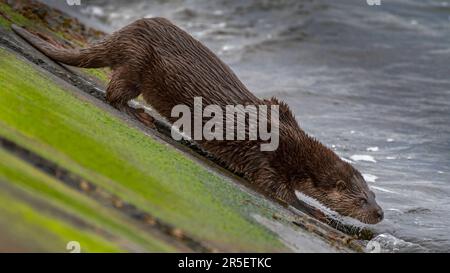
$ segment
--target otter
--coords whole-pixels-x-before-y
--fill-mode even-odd
[[[128,106],[128,102],[140,95],[157,111],[171,122],[175,122],[170,111],[177,105],[186,105],[193,109],[194,97],[201,97],[205,104],[222,106],[231,105],[279,105],[279,147],[271,152],[259,150],[259,141],[200,141],[199,145],[233,172],[241,174],[253,184],[275,197],[291,205],[298,200],[294,191],[299,191],[344,216],[348,216],[368,224],[375,224],[383,220],[383,211],[376,201],[375,196],[358,170],[340,158],[331,150],[303,131],[287,104],[275,98],[267,99],[259,99],[247,89],[230,68],[205,46],[186,32],[164,18],[148,18],[138,20],[112,34],[104,40],[87,48],[76,50],[58,48],[20,27],[16,26],[12,27],[15,32],[51,59],[67,65],[86,68],[110,67],[113,71],[111,79],[106,91],[106,99],[112,106],[135,116],[142,122],[148,125],[152,125],[152,118],[141,109],[136,110]]]

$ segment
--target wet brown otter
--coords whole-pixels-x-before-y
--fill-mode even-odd
[[[198,41],[163,17],[139,20],[113,34],[104,41],[85,49],[77,50],[67,50],[54,47],[21,28],[14,26],[14,31],[32,44],[49,57],[59,62],[73,66],[90,68],[109,67],[113,68],[113,75],[107,90],[107,101],[115,107],[133,114],[143,122],[151,125],[151,119],[145,112],[134,110],[127,105],[129,101],[142,94],[145,100],[161,114],[172,122],[171,111],[174,106],[182,104],[193,108],[193,97],[202,97],[204,104],[224,106],[229,105],[248,105],[275,104],[280,106],[279,145],[278,149],[272,152],[264,152],[259,150],[259,141],[200,141],[201,146],[233,171],[241,174],[249,180],[276,197],[291,203],[296,201],[295,191],[299,191],[317,200],[342,215],[355,218],[365,223],[373,224],[382,220],[383,212],[376,202],[374,195],[359,172],[349,164],[341,160],[336,154],[316,140],[308,136],[299,126],[288,106],[274,98],[270,100],[260,100],[248,90],[227,65]]]

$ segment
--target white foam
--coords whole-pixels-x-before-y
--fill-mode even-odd
[[[235,46],[231,45],[224,45],[222,48],[223,51],[229,51],[235,49]]]
[[[366,150],[371,152],[375,152],[379,151],[379,148],[375,146],[376,147],[368,147]]]
[[[373,156],[367,155],[354,155],[350,157],[351,160],[356,161],[364,161],[376,163],[376,161]]]
[[[103,17],[105,16],[105,12],[103,8],[98,6],[89,6],[89,7],[81,12],[86,13],[93,16],[98,17]]]
[[[380,187],[375,186],[371,186],[371,188],[382,192],[390,193],[394,194],[398,194],[400,193],[396,192]]]
[[[379,178],[375,175],[369,174],[362,174],[363,178],[368,182],[377,182],[375,181]]]
[[[352,163],[354,162],[346,158],[342,157],[341,156],[341,160],[342,160],[348,163]]]
[[[404,213],[399,209],[393,208],[389,208],[385,210],[398,212],[400,213]]]
[[[370,241],[369,241],[368,245],[374,246],[375,245],[378,249],[374,252],[388,252],[392,253],[405,251],[408,252],[415,250],[414,252],[427,252],[427,249],[417,244],[405,241],[387,233],[383,233],[378,235]]]
[[[389,138],[388,137],[387,142],[394,142],[394,139],[393,138]]]

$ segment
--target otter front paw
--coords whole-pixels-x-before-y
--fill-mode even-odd
[[[134,116],[141,122],[145,125],[152,128],[155,128],[155,124],[154,123],[155,119],[147,113],[146,113],[144,109],[140,108],[134,110],[133,115]]]

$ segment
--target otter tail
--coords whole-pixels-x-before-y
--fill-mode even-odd
[[[51,59],[61,63],[73,66],[87,68],[97,68],[111,66],[113,65],[108,57],[108,42],[106,41],[85,49],[75,50],[70,50],[58,48],[43,40],[24,29],[15,25],[10,26],[14,32]]]

